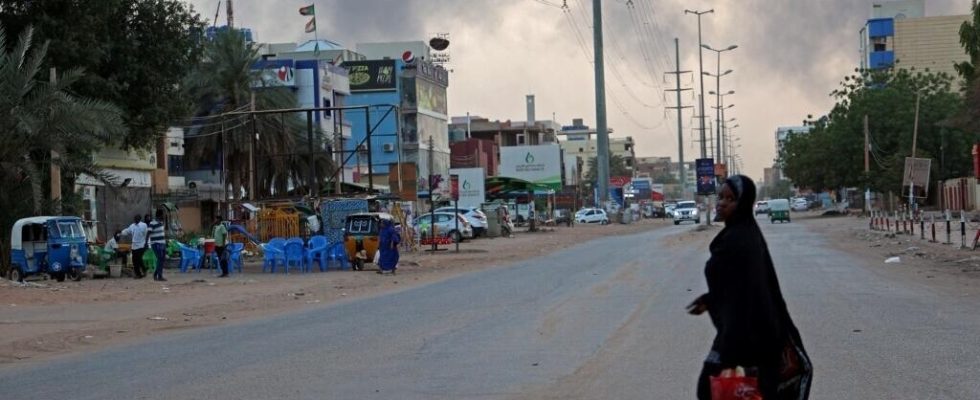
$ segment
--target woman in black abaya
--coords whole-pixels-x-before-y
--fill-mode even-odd
[[[771,258],[761,231],[754,218],[753,209],[756,193],[755,185],[748,177],[737,175],[727,179],[719,192],[717,216],[726,226],[710,244],[711,256],[704,269],[709,291],[694,301],[688,309],[691,314],[699,315],[707,311],[717,332],[699,379],[697,393],[699,399],[711,399],[710,377],[719,375],[723,370],[741,367],[758,377],[759,388],[764,399],[807,399],[809,391],[811,368],[798,331],[789,315],[781,293]]]

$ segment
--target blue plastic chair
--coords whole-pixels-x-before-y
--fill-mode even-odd
[[[338,242],[331,245],[328,251],[327,256],[327,261],[328,267],[335,261],[339,264],[338,269],[350,269],[349,257],[346,251],[346,248],[343,242]]]
[[[268,243],[263,245],[262,244],[263,258],[263,272],[269,271],[274,273],[277,264],[285,265],[285,261],[284,250],[281,248],[277,248]]]
[[[312,270],[314,260],[318,263],[320,271],[323,272],[327,270],[328,248],[328,239],[324,236],[312,236],[309,242],[310,246],[307,250],[306,259],[306,263],[309,269]]]
[[[201,251],[192,248],[180,243],[178,243],[181,258],[180,265],[180,272],[185,273],[187,272],[188,268],[192,267],[196,269],[200,272],[201,264],[203,259]]]
[[[228,248],[229,256],[229,273],[237,272],[242,273],[243,271],[243,266],[242,253],[245,247],[243,243],[231,243]]]
[[[299,268],[301,272],[306,272],[305,261],[305,251],[302,240],[296,241],[291,240],[286,243],[284,250],[285,258],[285,266],[284,270],[287,275],[291,265]]]

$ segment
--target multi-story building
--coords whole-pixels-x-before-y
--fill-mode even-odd
[[[867,20],[865,25],[860,31],[859,49],[861,56],[861,68],[868,69],[895,67],[908,70],[938,72],[945,73],[959,80],[953,64],[969,60],[959,41],[959,29],[962,23],[970,19],[970,15],[936,16],[926,17],[924,10],[924,0],[907,0],[902,1],[874,2],[872,9],[872,18]]]
[[[350,120],[353,127],[352,145],[347,149],[354,150],[363,141],[371,128],[371,178],[376,182],[384,182],[403,199],[414,200],[430,192],[428,175],[434,176],[436,182],[447,182],[450,159],[448,124],[447,90],[449,79],[447,70],[415,55],[414,42],[387,43],[359,44],[357,48],[364,48],[374,55],[373,59],[347,62],[342,65],[350,72],[351,95],[346,105],[372,106],[369,113],[370,129],[364,111],[356,110],[345,112],[345,119]],[[366,153],[355,163],[362,169],[358,180],[362,183],[367,182],[367,146],[357,149],[359,153]],[[432,190],[447,191],[445,184]],[[397,110],[386,105],[398,105]]]
[[[562,126],[558,136],[566,160],[576,160],[582,166],[578,172],[579,176],[586,176],[590,170],[589,160],[596,158],[598,153],[597,148],[596,131],[583,123],[583,119],[577,117],[570,126]],[[612,155],[617,155],[623,159],[630,176],[634,175],[635,160],[635,144],[631,136],[624,137],[609,137],[609,150]],[[612,134],[614,130],[610,128],[608,133]]]

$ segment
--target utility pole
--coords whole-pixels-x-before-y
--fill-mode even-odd
[[[608,199],[609,169],[609,141],[606,116],[604,85],[604,67],[601,6],[601,0],[593,0],[593,20],[594,54],[595,94],[596,117],[597,123],[597,177],[600,203],[604,205]]]
[[[256,200],[256,196],[257,184],[256,180],[255,149],[256,141],[258,137],[257,124],[257,119],[254,113],[256,110],[255,90],[251,90],[251,111],[253,112],[251,115],[252,128],[253,133],[250,141],[249,156],[249,199],[252,201]]]
[[[681,100],[681,91],[693,90],[689,88],[681,89],[680,74],[687,73],[691,71],[681,71],[679,61],[679,43],[678,38],[675,38],[675,57],[676,67],[675,71],[669,71],[665,73],[675,75],[676,89],[668,89],[665,91],[672,91],[676,92],[677,103],[676,107],[665,107],[668,109],[677,109],[677,115],[678,143],[679,178],[681,187],[681,193],[682,199],[686,191],[686,180],[683,149],[683,133],[682,110],[685,108],[692,108],[692,106],[683,106]]]
[[[915,210],[914,193],[914,177],[916,149],[917,135],[919,115],[921,91],[916,91],[916,101],[914,122],[911,161],[909,165],[909,195],[908,204],[911,210]]]
[[[700,11],[684,10],[685,14],[693,14],[697,16],[698,24],[698,37],[700,88],[701,95],[700,99],[700,103],[701,117],[700,115],[701,135],[700,139],[701,147],[701,158],[707,158],[707,144],[705,136],[704,93],[704,84],[703,55],[702,47],[701,22],[701,16],[709,13],[713,13],[713,8],[706,11]]]
[[[871,211],[870,198],[871,200],[870,186],[868,182],[870,174],[870,165],[869,161],[870,151],[869,135],[868,120],[868,116],[866,113],[863,118],[864,138],[864,168],[866,185],[865,198],[865,210],[869,212]]]
[[[50,197],[54,210],[53,209],[55,215],[60,215],[62,210],[61,203],[61,172],[59,164],[60,155],[57,151],[51,150],[50,155],[51,159],[50,164]],[[52,67],[49,71],[49,80],[52,85],[56,84],[57,80],[57,75],[56,68]],[[41,210],[35,210],[36,212]]]
[[[233,6],[232,0],[226,0],[226,4],[227,22],[228,28],[230,29],[234,27]]]

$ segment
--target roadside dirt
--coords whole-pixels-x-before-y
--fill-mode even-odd
[[[242,321],[395,291],[439,281],[468,272],[498,267],[550,253],[603,236],[632,234],[668,226],[670,220],[643,220],[629,225],[577,225],[573,227],[544,227],[541,232],[529,233],[519,229],[514,238],[479,239],[461,244],[459,253],[450,250],[433,253],[429,252],[402,254],[397,276],[381,276],[372,271],[335,271],[307,273],[271,274],[261,272],[261,259],[247,261],[243,273],[220,279],[209,271],[182,274],[174,270],[166,270],[167,283],[127,278],[101,279],[84,279],[78,282],[33,279],[23,285],[0,279],[0,366],[21,364],[133,341],[164,332],[210,326]]]
[[[798,219],[816,232],[824,234],[830,240],[831,246],[866,261],[870,265],[876,265],[874,272],[885,275],[902,277],[908,281],[927,286],[937,290],[945,290],[963,295],[980,293],[980,251],[960,248],[961,240],[958,227],[952,236],[952,244],[942,244],[945,240],[945,226],[936,225],[938,243],[931,243],[931,225],[926,223],[926,238],[922,239],[919,225],[916,225],[914,235],[890,233],[870,230],[866,218],[849,216],[831,217],[823,217],[813,215]],[[971,243],[978,227],[974,226],[967,226],[967,243]],[[885,263],[886,259],[898,257],[898,263]]]

